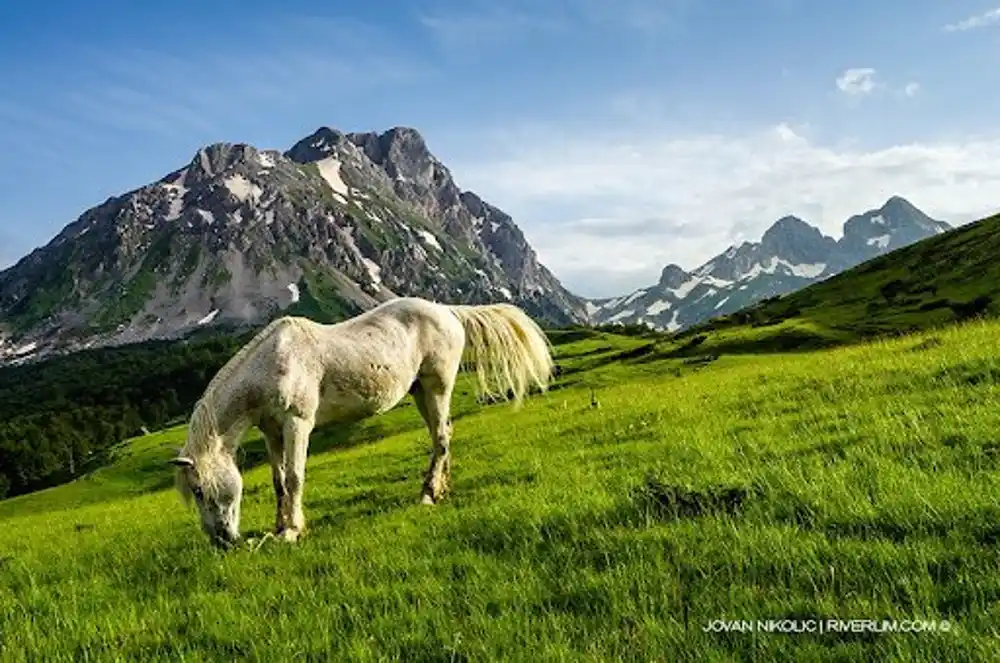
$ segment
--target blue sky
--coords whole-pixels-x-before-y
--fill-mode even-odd
[[[464,188],[470,188],[513,215],[542,259],[571,289],[590,297],[617,294],[652,282],[668,261],[691,269],[734,242],[756,238],[778,217],[793,212],[838,237],[844,219],[899,193],[939,218],[960,223],[1000,209],[1000,136],[995,119],[1000,111],[1000,0],[911,0],[907,2],[788,0],[567,0],[317,2],[175,2],[158,5],[116,1],[96,3],[3,3],[0,16],[0,263],[9,264],[51,237],[91,205],[154,180],[186,163],[203,144],[226,140],[282,150],[323,124],[347,130],[381,130],[398,124],[416,127]]]

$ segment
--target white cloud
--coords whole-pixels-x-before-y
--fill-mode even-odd
[[[836,85],[844,93],[852,96],[869,94],[875,90],[877,86],[875,79],[876,70],[872,68],[851,68],[844,71],[843,74],[836,79]]]
[[[949,32],[962,31],[984,27],[1000,22],[1000,7],[985,12],[981,14],[970,17],[956,23],[944,26],[944,30]]]
[[[956,224],[991,214],[1000,206],[994,186],[1000,175],[1000,137],[971,137],[961,141],[912,143],[874,150],[820,144],[806,137],[803,130],[783,124],[739,135],[715,134],[680,136],[646,130],[624,135],[561,132],[551,128],[510,135],[482,148],[486,161],[463,162],[461,158],[452,159],[460,185],[472,189],[513,215],[546,265],[572,290],[588,296],[612,296],[655,282],[662,267],[673,261],[690,270],[726,249],[729,244],[758,239],[767,227],[786,213],[799,215],[833,237],[840,237],[843,222],[853,214],[881,206],[890,195],[900,194],[931,215]]]
[[[903,89],[904,95],[908,97],[915,97],[919,93],[920,89],[920,84],[917,82],[910,82],[905,85]]]

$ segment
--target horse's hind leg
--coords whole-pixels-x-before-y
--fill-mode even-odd
[[[450,477],[450,449],[451,427],[449,416],[452,387],[442,380],[428,377],[419,380],[413,393],[415,402],[428,428],[433,444],[432,456],[423,487],[421,503],[432,505],[441,499],[447,491]]]

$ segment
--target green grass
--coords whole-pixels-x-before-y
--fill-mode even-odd
[[[275,545],[223,554],[212,549],[172,489],[167,460],[184,437],[180,427],[133,441],[116,463],[72,484],[0,502],[0,659],[17,660],[660,660],[665,661],[808,660],[985,661],[995,656],[1000,618],[1000,356],[995,352],[1000,323],[975,322],[943,331],[811,353],[776,355],[725,355],[715,361],[668,358],[650,341],[577,331],[555,336],[563,375],[554,391],[530,398],[518,413],[508,405],[478,406],[464,374],[455,398],[453,493],[435,509],[416,504],[430,440],[410,403],[356,426],[327,428],[314,434],[304,495],[309,532],[297,546]],[[954,628],[946,633],[705,633],[701,628],[714,619],[948,619]],[[244,532],[261,532],[273,523],[273,496],[259,438],[245,443]]]

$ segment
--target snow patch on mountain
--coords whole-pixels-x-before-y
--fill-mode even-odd
[[[676,288],[666,290],[678,299],[683,299],[695,289],[696,287],[704,282],[704,278],[702,277],[696,276]]]
[[[803,264],[791,264],[785,261],[781,261],[789,270],[793,275],[805,278],[817,278],[826,269],[827,263]]]
[[[632,309],[626,309],[608,319],[607,322],[613,324],[623,320],[628,317],[633,315],[636,312]]]
[[[261,188],[242,175],[238,174],[226,178],[224,181],[225,186],[236,199],[242,202],[247,202],[248,200],[257,201],[263,193]]]
[[[425,230],[417,230],[417,232],[422,239],[429,245],[435,248],[439,251],[444,251],[441,245],[435,236],[431,233]]]
[[[349,191],[341,176],[341,162],[334,157],[328,157],[315,163],[320,175],[327,183],[335,194],[346,200]]]
[[[646,289],[641,289],[629,295],[625,301],[621,304],[626,306],[630,304],[647,293]]]
[[[367,258],[363,258],[363,261],[366,267],[368,273],[373,283],[379,286],[382,282],[381,277],[381,269],[379,265],[372,260]]]
[[[265,152],[258,152],[257,157],[258,162],[262,168],[268,169],[276,167],[277,163],[273,155]]]
[[[672,303],[666,300],[658,300],[647,307],[646,312],[649,315],[658,315],[664,311],[670,309],[672,305]]]
[[[176,181],[172,183],[165,183],[161,186],[167,190],[169,198],[169,209],[164,221],[173,221],[177,219],[182,215],[184,207],[184,197],[188,191],[185,185],[188,169],[184,169],[180,174]]]

